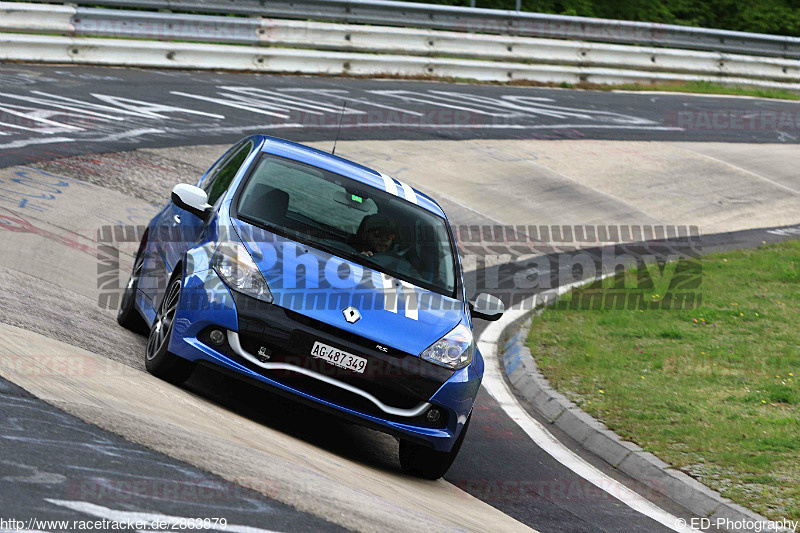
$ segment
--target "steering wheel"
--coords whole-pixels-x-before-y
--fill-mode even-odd
[[[422,275],[411,264],[406,258],[393,251],[389,251],[387,252],[376,252],[369,258],[375,263],[380,266],[394,270],[401,274],[411,277],[421,279]]]

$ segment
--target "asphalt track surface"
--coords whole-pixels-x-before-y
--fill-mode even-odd
[[[0,435],[0,474],[7,490],[2,491],[4,517],[35,517],[44,520],[85,520],[125,516],[134,512],[157,513],[166,517],[225,517],[231,526],[246,526],[283,531],[315,530],[336,532],[340,528],[185,464],[127,441],[66,414],[32,396],[6,380],[0,379]],[[476,405],[471,431],[458,459],[446,476],[448,481],[520,521],[543,532],[640,531],[660,531],[665,529],[599,490],[549,457],[499,408],[494,399],[482,390]],[[343,425],[311,410],[277,398],[265,397],[264,392],[205,369],[199,369],[185,387],[216,404],[352,459],[370,454],[369,441],[357,443],[362,449],[353,450],[348,439],[330,438],[343,432]],[[791,230],[751,230],[703,237],[702,246],[706,252],[756,246],[796,237],[797,227]],[[658,254],[664,247],[656,243],[625,246],[629,251]],[[681,510],[658,495],[650,494],[657,504],[681,517]],[[521,265],[495,273],[503,282],[527,266]],[[548,428],[578,453],[582,449],[553,427]],[[586,460],[603,469],[603,464],[586,453],[580,453]],[[630,486],[636,485],[605,468],[606,472]],[[599,257],[603,249],[576,251]],[[269,416],[253,405],[271,405]],[[563,280],[563,273],[553,272],[554,281]],[[479,323],[476,333],[480,334],[485,325]],[[88,515],[87,504],[95,506]],[[81,504],[82,510],[68,507]]]
[[[70,155],[131,149],[232,141],[259,130],[301,141],[330,139],[337,127],[343,93],[349,98],[340,139],[464,139],[487,138],[690,140],[734,142],[797,142],[792,129],[721,129],[705,131],[678,129],[669,113],[679,109],[738,110],[745,106],[754,112],[792,112],[796,103],[688,97],[679,95],[636,95],[513,87],[454,85],[437,83],[140,70],[9,65],[0,68],[0,168]],[[193,516],[198,502],[153,496],[173,481],[204,486],[217,483],[226,498],[202,501],[202,516],[225,516],[230,523],[281,530],[338,529],[256,493],[233,488],[211,475],[121,439],[58,411],[4,381],[0,381],[2,448],[3,514],[7,517],[90,518],[64,505],[70,496],[118,511],[148,511],[173,516]],[[591,489],[588,483],[548,456],[482,391],[477,401],[472,429],[447,480],[523,523],[542,531],[663,531],[667,529],[609,496]],[[259,421],[262,415],[252,406],[262,393],[208,372],[198,372],[185,387],[219,404]],[[351,457],[331,435],[340,430],[338,423],[325,420],[313,412],[288,406],[285,417],[265,421],[324,448]],[[793,236],[753,230],[703,237],[703,250],[749,247]],[[142,495],[108,502],[95,489],[105,476],[148,480],[151,488]],[[511,279],[522,266],[500,267],[499,280]],[[686,514],[662,498],[655,503],[681,517]],[[251,109],[257,106],[276,115],[255,116]],[[300,415],[306,427],[320,427],[318,431],[298,428],[295,421]]]
[[[253,133],[268,133],[302,142],[332,139],[341,122],[341,140],[386,139],[578,139],[797,143],[800,138],[800,119],[795,102],[660,94],[617,93],[489,85],[448,84],[435,82],[287,76],[160,70],[4,65],[0,73],[0,167],[83,153],[100,153],[135,148],[227,143]]]
[[[3,485],[1,518],[22,520],[41,519],[41,523],[25,522],[24,529],[57,531],[63,528],[44,524],[44,520],[67,521],[84,521],[132,517],[134,512],[188,519],[200,517],[225,518],[231,532],[242,526],[250,526],[252,533],[268,530],[289,531],[346,531],[340,527],[267,498],[255,491],[243,488],[186,464],[142,447],[64,413],[4,379],[0,379],[0,477]],[[8,523],[1,530],[12,530]],[[73,530],[71,524],[62,530]]]

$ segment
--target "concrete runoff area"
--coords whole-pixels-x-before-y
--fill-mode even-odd
[[[475,140],[467,141],[340,141],[336,152],[412,184],[440,201],[454,224],[692,224],[705,234],[798,223],[800,179],[800,153],[794,146],[763,144],[684,143],[589,141]],[[94,241],[98,229],[107,225],[144,225],[168,200],[171,187],[178,183],[195,183],[228,145],[206,145],[70,157],[26,167],[0,169],[4,192],[0,197],[0,232],[4,249],[12,252],[0,254],[0,291],[13,296],[0,311],[0,321],[40,331],[100,353],[110,335],[127,336],[137,350],[142,340],[115,325],[113,313],[99,308],[98,267]],[[108,352],[108,356],[141,369],[140,357],[125,350]],[[121,277],[127,276],[136,242],[120,252]],[[330,142],[318,142],[311,145],[327,151]],[[80,315],[80,320],[69,320],[70,313]]]
[[[101,525],[100,519],[139,522],[140,530],[162,530],[190,523],[197,525],[199,516],[209,517],[204,525],[213,526],[227,520],[225,529],[232,532],[271,533],[278,531],[312,531],[339,533],[345,529],[313,515],[303,513],[258,492],[247,489],[190,465],[141,446],[83,421],[34,396],[0,377],[0,478],[3,482],[2,505],[6,530],[53,531],[112,530],[112,524]],[[93,528],[84,522],[90,517],[96,520]],[[67,371],[66,364],[59,367],[61,372]],[[72,372],[82,367],[73,364]],[[258,527],[269,523],[269,529]]]
[[[794,224],[800,221],[800,171],[800,153],[794,145],[754,144],[609,141],[466,140],[462,141],[339,141],[337,153],[409,183],[442,202],[451,219],[450,209],[463,209],[498,224],[652,224],[695,225],[705,234]],[[145,149],[137,151],[205,170],[227,146]],[[316,142],[309,145],[329,151],[331,142]],[[59,161],[45,164],[50,168],[59,165]]]
[[[656,224],[697,225],[702,233],[716,233],[753,228],[794,224],[800,220],[800,173],[792,171],[800,167],[800,152],[793,146],[751,144],[590,141],[470,140],[466,141],[363,141],[338,144],[337,153],[381,170],[390,175],[419,187],[423,191],[463,204],[504,224]]]
[[[5,366],[0,373],[37,396],[85,420],[258,491],[254,478],[273,480],[282,488],[271,497],[344,526],[361,530],[427,528],[481,530],[490,522],[500,530],[524,530],[525,526],[445,481],[427,483],[347,458],[248,419],[188,391],[167,385],[142,372],[144,340],[115,325],[114,311],[98,308],[98,260],[94,252],[96,231],[108,224],[144,224],[167,201],[172,183],[194,183],[228,146],[212,146],[138,150],[130,153],[83,156],[0,170],[5,191],[0,202],[0,239],[6,252],[0,256],[0,293],[4,299],[25,303],[0,307],[0,323],[22,327],[0,326],[2,356],[21,361],[21,368],[31,368],[75,357],[106,374],[54,376],[45,372],[12,372]],[[483,140],[479,141],[340,141],[336,152],[401,179],[441,200],[453,223],[554,224],[695,224],[705,233],[798,223],[796,218],[800,181],[791,171],[800,167],[800,154],[786,146],[648,142]],[[127,249],[121,258],[124,275],[134,250]],[[335,499],[322,498],[322,493],[336,493]],[[323,150],[331,143],[312,143]]]
[[[0,229],[4,248],[12,252],[0,256],[2,299],[11,301],[0,310],[2,357],[1,374],[34,395],[86,421],[249,488],[265,492],[267,496],[350,529],[362,531],[404,531],[423,525],[430,531],[477,530],[489,522],[506,531],[532,531],[527,527],[443,480],[432,484],[401,474],[396,468],[387,470],[353,461],[280,431],[249,420],[192,393],[167,384],[143,372],[144,339],[117,326],[114,309],[98,309],[98,260],[95,249],[97,230],[110,224],[144,225],[157,210],[155,205],[100,185],[123,187],[119,182],[95,184],[41,169],[11,168],[0,170],[0,178],[21,197],[33,190],[45,192],[32,201],[4,207]],[[107,167],[98,172],[113,181],[112,165],[121,174],[132,175],[119,164],[120,156],[105,155]],[[201,175],[173,174],[167,170],[160,176],[175,182],[195,182]],[[124,276],[132,260],[133,246],[120,255]],[[202,151],[209,165],[224,150],[223,146]],[[154,177],[142,175],[137,185],[145,188]],[[157,192],[167,199],[171,182]],[[394,440],[388,436],[392,456],[396,452]],[[92,157],[96,166],[104,156]]]

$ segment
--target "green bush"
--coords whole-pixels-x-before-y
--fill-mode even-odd
[[[795,36],[800,36],[800,0],[763,0],[759,2],[745,3],[733,0],[630,0],[623,2],[617,0],[522,0],[523,11],[615,19],[686,25],[750,32]],[[476,7],[515,10],[515,0],[477,0]],[[463,6],[470,6],[469,0],[428,0],[427,3]]]

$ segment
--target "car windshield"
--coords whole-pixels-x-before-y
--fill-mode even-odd
[[[451,297],[455,296],[455,261],[445,219],[396,196],[345,177],[316,167],[270,154],[262,154],[239,197],[236,211],[239,217],[287,236],[424,288]]]

